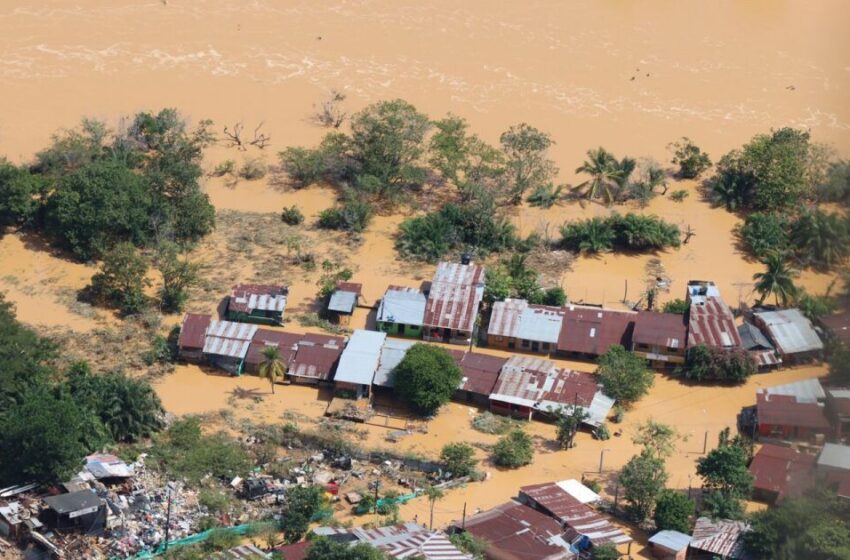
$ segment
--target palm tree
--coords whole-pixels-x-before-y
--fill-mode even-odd
[[[637,162],[634,158],[624,157],[618,162],[615,161],[614,166],[616,172],[613,179],[616,186],[616,191],[608,199],[609,204],[618,199],[621,199],[627,192],[631,183],[630,179],[637,166]]]
[[[756,305],[761,305],[770,294],[774,295],[777,305],[786,306],[794,299],[797,293],[797,289],[793,281],[800,273],[788,265],[783,254],[774,252],[765,257],[762,262],[766,267],[765,271],[754,274],[753,279],[755,283],[754,289],[761,295]]]
[[[804,212],[793,226],[792,239],[799,252],[808,260],[824,268],[829,269],[843,261],[850,250],[850,238],[845,224],[837,214],[829,214],[819,210]]]
[[[623,170],[620,164],[610,152],[601,147],[594,150],[589,150],[587,154],[588,158],[581,166],[576,169],[576,173],[585,173],[591,176],[589,180],[577,185],[573,190],[584,190],[584,196],[589,200],[603,196],[609,204],[613,202],[614,196],[613,189],[622,178]]]
[[[275,394],[275,384],[278,379],[282,379],[286,371],[286,367],[281,360],[280,350],[275,346],[270,346],[263,350],[264,361],[259,365],[259,376],[263,378],[268,378],[271,385],[272,393]]]
[[[435,505],[438,500],[443,498],[444,494],[442,490],[434,486],[429,485],[425,489],[424,493],[428,497],[430,508],[430,517],[429,530],[433,530],[433,517]]]
[[[613,245],[615,234],[609,223],[602,219],[597,217],[592,219],[587,222],[583,232],[583,235],[578,247],[580,252],[585,253],[598,253],[610,251]]]

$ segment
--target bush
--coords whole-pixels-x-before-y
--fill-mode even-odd
[[[654,216],[646,216],[629,213],[624,216],[614,215],[607,218],[596,218],[566,223],[561,227],[562,243],[568,249],[589,253],[598,253],[615,250],[645,252],[665,249],[669,247],[679,247],[681,234],[678,226],[667,223]]]
[[[450,400],[462,378],[462,372],[448,352],[441,347],[419,343],[410,348],[403,359],[392,372],[396,393],[420,414],[432,415],[444,404]]]
[[[596,372],[599,377],[605,393],[616,400],[624,404],[629,404],[638,400],[647,393],[654,381],[654,374],[647,368],[645,360],[630,352],[620,345],[613,345],[598,360],[598,368]]]
[[[684,314],[688,313],[690,306],[688,302],[682,299],[677,298],[673,300],[666,302],[662,310],[666,313],[680,314],[684,315]]]
[[[471,476],[474,472],[478,461],[475,457],[475,451],[473,447],[464,443],[455,443],[446,445],[442,448],[440,457],[445,466],[445,470],[451,473],[456,478]]]
[[[593,435],[595,439],[602,440],[606,440],[610,439],[610,432],[607,425],[603,422],[594,430]]]
[[[319,228],[339,230],[356,233],[361,233],[367,228],[372,218],[373,212],[373,208],[369,203],[354,196],[347,196],[339,206],[326,209],[320,212],[317,224]]]
[[[244,476],[250,468],[251,464],[250,458],[246,451],[237,443],[224,434],[202,435],[200,420],[196,417],[188,417],[175,422],[163,433],[156,438],[150,454],[158,467],[168,472],[171,476],[183,478],[195,484],[208,475],[218,479],[231,479],[235,476]]]
[[[289,225],[300,225],[304,220],[304,215],[297,206],[293,205],[294,206],[286,207],[284,208],[281,214],[281,220],[285,223]]]
[[[686,190],[677,190],[672,192],[669,197],[672,201],[677,202],[682,202],[689,196],[689,192]]]
[[[617,560],[620,558],[620,554],[615,545],[608,543],[597,546],[594,546],[591,550],[591,560]]]
[[[756,212],[746,216],[744,223],[739,229],[738,234],[746,252],[754,258],[761,259],[774,252],[783,253],[787,252],[790,247],[789,229],[790,223],[786,216],[775,213],[762,213]]]
[[[695,503],[685,494],[671,490],[663,490],[656,500],[654,516],[656,527],[660,530],[672,530],[687,534],[691,534],[691,519],[695,512]]]
[[[512,428],[515,424],[510,418],[494,414],[488,411],[476,415],[471,422],[473,429],[486,434],[500,435],[505,433]]]
[[[48,182],[37,175],[32,175],[26,167],[17,167],[7,162],[4,158],[0,158],[0,227],[12,225],[21,225],[29,223],[34,219],[38,208],[38,197],[42,196],[47,189]]]
[[[230,504],[230,500],[227,495],[220,491],[208,489],[202,489],[198,495],[198,503],[211,512],[220,514],[228,511]]]
[[[266,164],[261,159],[250,159],[245,162],[239,171],[239,176],[246,180],[256,180],[265,177],[267,170]]]
[[[752,357],[743,349],[726,350],[710,347],[703,344],[699,344],[688,349],[687,359],[683,372],[685,378],[700,381],[711,381],[741,383],[757,371],[757,367]]]
[[[149,284],[146,274],[149,266],[147,259],[140,255],[131,243],[120,243],[106,253],[100,271],[92,276],[91,283],[87,290],[90,295],[97,301],[106,303],[118,307],[124,315],[139,313],[147,304],[148,300],[144,290]]]
[[[817,186],[817,197],[820,202],[832,202],[837,203],[850,201],[850,161],[842,160],[830,164],[825,181]]]
[[[535,206],[543,208],[550,208],[558,202],[563,199],[563,186],[556,186],[551,183],[539,184],[526,199],[531,206]]]
[[[233,160],[226,160],[215,167],[211,173],[211,175],[217,177],[221,177],[225,175],[234,175],[235,173],[236,162]]]
[[[680,177],[687,179],[693,179],[698,177],[712,165],[711,161],[707,153],[703,151],[697,146],[687,137],[683,137],[682,139],[670,145],[673,150],[672,164],[680,166],[679,173]]]
[[[531,463],[533,458],[533,443],[530,437],[523,431],[519,429],[513,429],[498,440],[493,449],[493,460],[496,465],[509,468],[517,468]]]

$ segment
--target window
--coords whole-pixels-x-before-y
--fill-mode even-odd
[[[524,339],[523,339],[521,343],[521,346],[524,348],[528,348],[529,346],[529,341]]]
[[[543,342],[542,345],[542,349],[546,351],[548,351],[550,347],[550,344],[547,342]]]

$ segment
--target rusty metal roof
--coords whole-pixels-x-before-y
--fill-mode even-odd
[[[827,431],[830,430],[831,426],[825,415],[824,407],[818,402],[801,402],[791,395],[781,395],[758,392],[757,397],[757,414],[759,425],[784,426],[802,427]]]
[[[178,339],[178,347],[183,348],[189,348],[202,349],[204,346],[206,332],[211,320],[211,316],[207,314],[202,314],[186,313],[182,321],[180,333]]]
[[[456,362],[463,372],[463,376],[459,389],[468,392],[488,396],[492,393],[496,384],[501,370],[507,359],[502,357],[470,352],[463,353],[459,352],[459,357],[454,355]]]
[[[714,521],[706,517],[700,517],[696,521],[692,536],[690,548],[709,553],[731,560],[746,560],[750,556],[745,552],[742,535],[749,530],[749,525],[743,521],[720,520]]]
[[[844,312],[823,317],[819,319],[820,324],[834,337],[846,344],[850,344],[850,312]]]
[[[565,308],[565,314],[557,345],[558,351],[597,355],[603,354],[613,345],[622,345],[627,348],[630,346],[632,330],[637,313],[633,312],[570,305]]]
[[[270,346],[277,347],[283,363],[289,364],[294,356],[299,342],[303,339],[305,335],[297,333],[285,332],[261,328],[258,328],[249,346],[248,352],[246,356],[246,363],[251,364],[261,364],[264,360],[263,351]]]
[[[289,374],[298,377],[316,379],[324,381],[329,379],[342,353],[342,345],[323,345],[299,344],[289,369]]]
[[[633,343],[677,349],[684,349],[687,341],[687,327],[684,316],[680,314],[639,311],[634,318],[635,323],[632,338]]]
[[[707,296],[701,299],[702,303],[692,301],[689,310],[689,319],[688,342],[689,347],[701,344],[718,348],[732,348],[741,346],[741,341],[732,312],[722,299],[717,296]]]
[[[523,356],[513,356],[503,367],[498,379],[496,386],[490,396],[491,400],[508,403],[544,411],[577,405],[582,408],[589,409],[599,388],[593,375],[582,372],[558,368],[549,360]]]
[[[439,263],[433,278],[428,296],[423,323],[426,327],[437,328],[445,328],[469,332],[473,330],[484,289],[485,268],[474,264],[446,263]]]
[[[772,311],[754,311],[755,320],[765,327],[768,335],[775,344],[778,351],[783,355],[819,351],[823,349],[823,344],[808,318],[795,308]]]
[[[773,492],[781,499],[790,496],[800,496],[814,483],[814,475],[813,470],[817,460],[815,456],[803,453],[795,449],[769,444],[764,444],[752,459],[749,470],[753,477],[753,485],[755,489]]]
[[[227,321],[212,320],[207,330],[207,334],[203,348],[203,353],[222,356],[243,358],[247,355],[250,344],[258,328],[257,325]]]
[[[288,288],[276,285],[246,284],[238,284],[232,287],[227,309],[238,312],[251,313],[254,309],[269,311],[284,312],[288,293]]]

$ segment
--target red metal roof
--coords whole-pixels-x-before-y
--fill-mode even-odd
[[[823,317],[818,320],[821,324],[831,335],[845,344],[850,345],[850,312],[844,312]]]
[[[342,282],[338,282],[335,289],[337,291],[349,292],[361,295],[362,289],[362,284],[360,283]]]
[[[309,548],[312,543],[309,541],[302,541],[302,542],[275,547],[273,551],[280,553],[285,560],[305,560]]]
[[[797,398],[791,395],[770,394],[760,391],[757,395],[757,414],[759,426],[785,426],[827,430],[831,427],[824,413],[824,408],[815,402],[798,402]]]
[[[689,311],[689,319],[688,342],[689,347],[701,344],[719,348],[740,347],[741,341],[732,312],[721,298],[713,296],[706,296],[704,304],[691,304]]]
[[[639,311],[635,319],[634,331],[632,337],[632,342],[654,346],[676,348],[684,348],[686,344],[687,328],[684,316],[680,314],[664,313],[645,311]]]
[[[259,328],[251,341],[246,358],[246,364],[256,365],[261,363],[265,360],[262,352],[269,346],[276,346],[280,352],[281,360],[284,364],[289,364],[294,356],[297,348],[297,344],[306,336],[302,334],[278,331],[267,329]]]
[[[588,537],[594,546],[610,543],[617,545],[627,543],[633,540],[619,528],[612,524],[609,518],[599,513],[589,506],[583,503],[567,492],[555,482],[525,486],[520,488],[520,496],[528,500],[565,525],[568,529],[566,534],[571,543],[576,538],[583,535]]]
[[[637,313],[631,312],[588,307],[566,306],[565,313],[557,347],[558,351],[597,355],[604,354],[611,346],[619,344],[627,348],[630,346],[632,329]]]
[[[469,332],[473,330],[474,325],[481,299],[483,295],[484,277],[485,272],[483,267],[475,264],[465,265],[457,263],[440,263],[434,276],[427,299],[423,325],[432,328],[445,328]]]
[[[275,285],[253,284],[238,284],[232,287],[229,301],[228,302],[228,309],[233,311],[240,312],[249,313],[255,308],[266,308],[263,306],[255,306],[251,304],[252,296],[255,301],[262,299],[272,300],[276,301],[280,296],[284,296],[283,301],[285,304],[285,298],[288,294],[288,288],[283,286]],[[272,307],[279,307],[276,303]]]
[[[499,560],[564,560],[573,558],[573,554],[565,547],[551,543],[560,541],[563,531],[559,523],[550,517],[529,507],[515,501],[511,501],[468,518],[465,523],[465,531],[487,543],[486,557]]]
[[[461,355],[461,359],[456,361],[462,369],[464,378],[461,390],[486,396],[490,395],[494,388],[498,379],[502,366],[506,363],[507,359],[502,357],[470,352]]]
[[[184,315],[178,340],[178,348],[203,349],[205,341],[205,333],[211,321],[211,316],[207,314],[198,314],[188,313]]]
[[[789,496],[799,496],[812,486],[814,479],[813,469],[816,463],[816,456],[802,453],[794,449],[765,443],[755,455],[749,467],[749,471],[754,476],[753,485],[755,489],[776,493],[779,500]]]
[[[328,346],[308,345],[300,344],[290,365],[289,374],[293,376],[323,380],[328,380],[339,359],[343,349],[341,345],[337,346]]]

